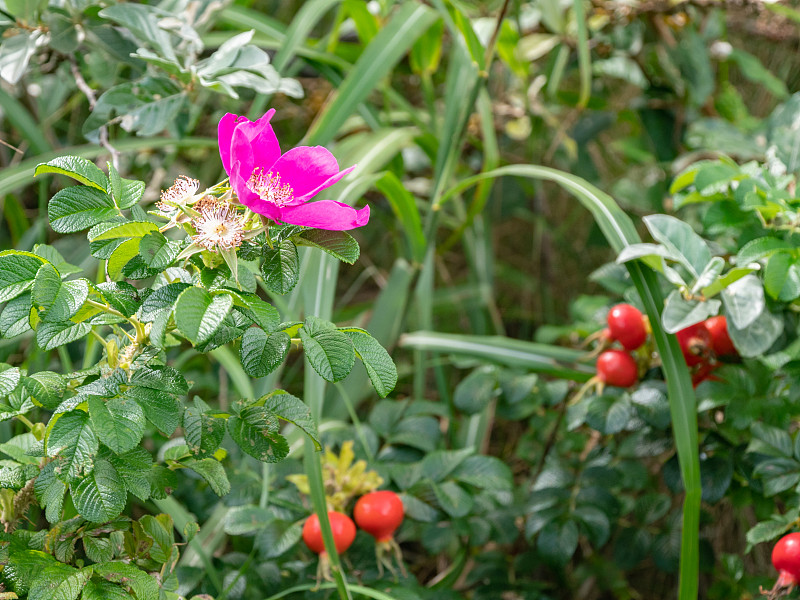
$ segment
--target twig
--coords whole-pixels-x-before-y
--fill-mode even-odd
[[[77,87],[86,97],[89,103],[90,110],[94,110],[97,100],[94,90],[88,84],[81,73],[76,59],[72,56],[70,60],[72,74],[75,78]],[[119,151],[110,144],[107,124],[103,124],[99,129],[99,137],[100,143],[111,155],[111,161],[115,169],[119,170]]]

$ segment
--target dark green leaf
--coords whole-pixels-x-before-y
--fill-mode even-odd
[[[124,453],[138,445],[143,435],[145,427],[145,417],[142,407],[134,400],[129,397],[114,398],[107,400],[92,395],[88,400],[90,417],[96,434],[100,441],[117,454]]]
[[[186,338],[196,345],[203,344],[211,339],[230,311],[233,303],[231,295],[226,293],[218,294],[213,296],[201,288],[191,287],[181,294],[176,304],[175,313],[176,324]]]
[[[13,299],[31,287],[39,269],[45,261],[41,258],[33,254],[13,251],[0,252],[0,303]]]
[[[293,238],[296,244],[300,246],[309,246],[318,248],[333,256],[339,260],[350,264],[354,264],[358,258],[360,253],[360,249],[358,243],[351,235],[344,231],[334,231],[314,229],[309,229],[302,232]]]
[[[59,191],[53,197],[48,205],[48,215],[52,229],[59,233],[72,233],[90,228],[98,224],[112,219],[119,214],[112,200],[103,192],[91,187],[73,186]]]
[[[317,373],[325,380],[331,382],[339,381],[348,375],[352,369],[355,359],[355,351],[353,343],[348,335],[334,329],[324,329],[314,328],[309,331],[309,321],[308,318],[298,333],[303,344],[306,358]]]
[[[125,507],[126,497],[125,489],[122,479],[110,462],[104,459],[97,459],[94,463],[94,469],[75,484],[70,484],[70,489],[76,508],[81,516],[92,522],[101,523],[117,517]]]
[[[194,459],[185,460],[182,464],[193,470],[202,476],[209,484],[214,492],[219,496],[223,496],[230,492],[230,485],[224,468],[220,462],[213,458],[205,458],[200,460]]]
[[[292,423],[310,437],[315,446],[318,450],[321,448],[316,424],[307,405],[296,397],[282,390],[277,390],[259,399],[256,403],[261,405],[282,420]]]
[[[47,457],[61,456],[64,460],[62,470],[71,478],[78,477],[84,469],[91,467],[94,457],[98,450],[98,441],[90,423],[89,414],[81,410],[75,410],[58,417],[47,438]]]
[[[231,416],[228,420],[228,430],[231,436],[244,452],[263,462],[276,462],[285,458],[289,450],[288,444],[283,436],[279,432],[279,421],[276,415],[266,408],[258,406],[250,406],[241,411],[239,415]]]
[[[219,448],[225,433],[225,420],[214,416],[210,411],[208,406],[198,398],[195,398],[194,406],[187,406],[183,416],[183,425],[186,442],[193,454],[200,456],[213,454]]]
[[[263,280],[268,289],[278,294],[285,294],[291,291],[297,283],[299,276],[299,257],[297,248],[292,240],[286,239],[281,241],[273,248],[265,247],[263,252],[264,260],[261,269]]]
[[[93,163],[87,159],[75,156],[62,156],[54,159],[46,163],[39,164],[34,171],[34,177],[46,173],[55,173],[68,176],[87,186],[90,186],[104,193],[108,190],[108,179],[103,171]]]

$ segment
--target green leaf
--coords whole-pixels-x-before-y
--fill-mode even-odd
[[[779,253],[769,258],[765,267],[763,276],[764,282],[764,289],[772,298],[785,302],[790,302],[800,295],[800,270],[796,261],[791,255],[784,253]]]
[[[191,286],[190,284],[178,282],[165,285],[153,291],[145,300],[142,305],[140,315],[142,322],[151,322],[164,312],[171,313],[178,299],[182,292]]]
[[[271,463],[277,462],[285,458],[289,450],[288,444],[284,437],[279,433],[279,422],[277,416],[269,410],[260,406],[250,406],[241,411],[241,413],[230,417],[227,424],[230,435],[243,451],[261,461]]]
[[[736,264],[740,266],[745,266],[750,263],[758,261],[764,258],[770,257],[778,253],[787,252],[792,252],[794,247],[787,242],[781,239],[773,237],[763,237],[752,240],[741,247],[736,256]]]
[[[243,368],[247,374],[253,377],[263,377],[270,373],[282,363],[288,353],[291,343],[290,337],[284,331],[278,331],[268,334],[258,327],[249,327],[241,339],[240,356]]]
[[[131,260],[138,256],[139,247],[141,242],[141,238],[134,238],[130,239],[126,239],[117,245],[107,260],[106,267],[107,274],[109,279],[113,280],[119,277],[123,273],[125,268]]]
[[[83,591],[82,600],[132,600],[132,596],[118,585],[108,581],[102,580],[98,581],[90,579],[87,583]],[[84,545],[86,542],[86,538],[84,538]]]
[[[650,215],[642,219],[655,240],[664,245],[692,274],[696,279],[711,259],[711,254],[705,241],[686,223],[674,217],[667,215]]]
[[[81,410],[75,410],[62,415],[56,420],[46,440],[47,457],[59,456],[63,458],[62,470],[71,478],[78,477],[84,469],[92,468],[93,458],[97,453],[99,447],[97,438],[90,424],[89,414]]]
[[[789,94],[787,87],[783,80],[776,76],[766,68],[756,56],[745,51],[739,48],[733,48],[728,57],[729,60],[737,64],[745,78],[758,85],[766,89],[774,96],[778,99],[785,99]]]
[[[511,491],[513,487],[513,475],[509,466],[499,459],[493,456],[473,455],[466,458],[454,469],[450,475],[455,480],[483,489],[494,491]]]
[[[225,420],[214,416],[207,405],[201,399],[196,397],[194,401],[194,406],[187,406],[183,416],[184,435],[186,442],[193,454],[200,456],[213,454],[219,448],[225,433]]]
[[[114,549],[109,538],[84,535],[82,539],[84,550],[88,558],[93,562],[105,562],[113,559]],[[86,592],[82,598],[86,598]]]
[[[180,371],[172,367],[167,366],[155,367],[148,367],[141,367],[135,371],[131,378],[131,384],[179,395],[187,394],[189,386],[186,380]]]
[[[98,224],[112,219],[120,213],[114,204],[112,199],[103,192],[91,187],[72,186],[61,190],[55,194],[48,204],[48,215],[52,229],[59,233],[72,233],[86,229]]]
[[[283,239],[273,248],[265,247],[263,252],[264,262],[261,267],[263,281],[269,290],[282,295],[291,291],[295,286],[299,278],[299,255],[295,243],[289,239]]]
[[[783,331],[784,323],[782,318],[772,314],[766,307],[759,316],[745,328],[737,329],[733,323],[729,323],[728,331],[732,341],[737,350],[742,357],[755,357],[766,353]]]
[[[136,313],[142,303],[138,289],[126,282],[105,282],[97,285],[96,287],[102,295],[104,300],[113,308],[127,317],[129,317]]]
[[[165,514],[161,514],[156,516],[146,515],[140,518],[139,522],[144,533],[153,540],[153,545],[149,551],[150,557],[154,560],[160,563],[167,563],[173,554],[175,541],[173,532],[174,524],[171,517]]]
[[[63,156],[38,165],[34,172],[34,177],[46,173],[55,173],[68,176],[87,186],[91,186],[105,194],[108,188],[108,179],[104,172],[92,162],[84,158],[73,156]]]
[[[125,453],[117,455],[109,454],[108,459],[117,471],[124,484],[126,490],[142,500],[146,500],[150,497],[151,485],[149,477],[153,464],[152,457],[148,451],[140,446]]]
[[[223,496],[229,493],[231,488],[224,468],[220,462],[213,458],[205,458],[200,460],[194,459],[189,459],[182,462],[182,464],[193,470],[202,476],[209,484],[214,492],[219,496]]]
[[[255,404],[260,404],[280,419],[291,423],[303,431],[312,441],[317,450],[321,449],[317,427],[310,410],[307,405],[298,398],[282,390],[277,390],[259,399]]]
[[[339,381],[348,375],[352,369],[355,359],[355,350],[354,345],[349,336],[342,332],[334,329],[321,329],[309,326],[311,322],[307,318],[303,326],[298,332],[303,345],[306,358],[317,373],[325,380],[331,382]]]
[[[664,329],[667,333],[675,333],[689,326],[702,321],[718,314],[721,304],[720,300],[710,299],[705,301],[691,300],[684,299],[680,291],[674,289],[667,298],[662,316],[662,322]]]
[[[39,269],[46,261],[40,257],[30,253],[12,251],[0,252],[0,302],[4,302],[15,298],[31,287]]]
[[[46,518],[49,523],[55,523],[61,520],[61,512],[66,491],[66,484],[56,476],[57,461],[53,461],[44,466],[41,470],[34,484],[34,492],[39,503],[45,509],[45,514]]]
[[[0,362],[0,368],[4,369],[0,373],[0,398],[3,398],[7,396],[15,390],[20,382],[21,376],[19,368],[11,368],[6,364]]]
[[[96,434],[100,441],[113,451],[118,454],[128,451],[138,445],[144,433],[145,425],[145,417],[142,407],[133,399],[125,397],[106,400],[92,395],[89,399],[89,412]]]
[[[334,231],[314,229],[309,229],[302,232],[293,238],[294,242],[300,246],[307,246],[319,248],[338,259],[349,264],[354,264],[360,255],[360,249],[358,243],[351,235],[344,231]]]
[[[745,552],[748,552],[754,545],[774,540],[785,533],[793,527],[795,519],[791,513],[785,515],[773,516],[769,520],[760,522],[748,531],[746,535],[748,546]]]
[[[136,594],[137,600],[159,600],[160,594],[158,582],[152,577],[135,566],[127,563],[116,561],[98,564],[93,566],[95,573],[108,580],[122,584],[128,587]]]
[[[88,237],[91,242],[101,241],[122,238],[141,238],[150,233],[158,231],[158,224],[147,221],[129,221],[114,225],[110,227],[105,226],[89,232]]]
[[[254,544],[266,558],[277,558],[299,543],[302,536],[303,521],[294,522],[294,523],[274,518],[258,530]]]
[[[5,306],[0,314],[0,335],[6,339],[16,337],[30,330],[31,298],[30,293],[25,293],[9,301]]]
[[[89,288],[87,280],[81,279],[72,281],[62,282],[59,274],[51,264],[45,264],[40,267],[33,285],[31,295],[33,306],[40,311],[39,316],[43,322],[48,323],[63,322],[68,320],[76,314],[88,297]]]
[[[468,414],[475,414],[483,410],[496,395],[499,390],[496,372],[490,368],[482,368],[472,372],[456,386],[453,401],[455,406],[460,410]]]
[[[451,517],[458,518],[466,516],[472,509],[474,503],[472,496],[456,483],[452,481],[445,481],[444,483],[438,484],[432,483],[431,485],[440,507]]]
[[[727,314],[731,319],[733,328],[744,329],[754,322],[764,310],[766,305],[762,285],[757,276],[751,274],[743,277],[723,290],[721,296]]]
[[[397,373],[396,366],[385,348],[366,331],[358,328],[342,328],[341,330],[348,336],[354,347],[357,356],[363,362],[371,382],[380,396],[384,398],[393,390],[397,382]]]
[[[139,253],[148,267],[155,269],[162,270],[171,265],[180,252],[182,247],[182,243],[177,241],[170,241],[162,234],[157,230],[151,232],[143,237],[139,246]]]
[[[81,593],[86,583],[92,575],[93,570],[91,566],[78,570],[62,564],[44,569],[33,582],[28,595],[28,600],[76,600]]]
[[[213,296],[201,288],[191,287],[181,294],[175,306],[175,318],[176,324],[185,337],[195,345],[200,345],[212,338],[230,311],[233,303],[231,295],[223,293]]]
[[[82,338],[89,334],[92,328],[90,324],[85,322],[79,323],[68,322],[48,323],[40,323],[37,328],[36,333],[36,342],[38,346],[44,350],[50,350]]]
[[[183,406],[179,399],[172,395],[161,390],[135,386],[128,389],[124,394],[135,400],[141,407],[145,416],[154,426],[167,435],[171,435],[180,423]]]
[[[80,515],[89,521],[97,523],[108,521],[118,516],[125,507],[126,497],[124,484],[116,470],[108,460],[102,459],[97,459],[94,464],[94,469],[75,485],[75,481],[70,484],[70,491],[77,510]]]
[[[563,523],[553,522],[549,523],[543,527],[539,534],[537,542],[537,550],[545,560],[557,565],[563,565],[567,563],[574,553],[577,548],[579,537],[579,533],[577,525],[574,521],[570,520]]]
[[[3,577],[6,583],[10,583],[13,590],[20,595],[27,594],[32,583],[39,578],[42,572],[47,568],[60,565],[53,556],[37,550],[26,549],[13,552],[8,557],[8,561],[3,570]]]

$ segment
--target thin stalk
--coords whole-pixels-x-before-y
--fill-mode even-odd
[[[591,88],[591,67],[587,27],[584,5],[582,0],[574,0],[573,5],[577,27],[577,43],[580,83],[580,92],[578,104],[578,108],[585,108],[590,98]]]

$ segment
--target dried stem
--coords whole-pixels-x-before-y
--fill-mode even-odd
[[[75,78],[77,87],[86,97],[89,103],[90,110],[94,110],[97,100],[94,90],[88,84],[81,73],[76,59],[73,56],[70,61],[72,74]],[[99,128],[99,136],[100,144],[111,154],[111,161],[115,169],[119,170],[119,151],[109,142],[108,128],[106,123]]]

